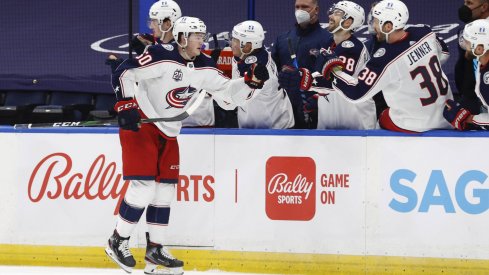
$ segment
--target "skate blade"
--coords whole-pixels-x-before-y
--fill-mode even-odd
[[[184,271],[182,267],[169,268],[167,267],[159,266],[150,262],[146,261],[146,266],[144,270],[144,274],[151,275],[183,275]]]
[[[127,266],[121,263],[114,254],[114,253],[108,246],[105,250],[106,254],[117,264],[125,271],[128,273],[132,273],[132,267]]]

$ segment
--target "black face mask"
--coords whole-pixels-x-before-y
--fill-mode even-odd
[[[458,10],[458,15],[460,20],[465,23],[469,23],[469,22],[473,21],[472,16],[472,10],[476,9],[482,6],[482,4],[472,9],[465,5],[462,5]]]
[[[462,5],[458,10],[458,15],[460,20],[465,23],[470,23],[468,22],[472,21],[472,11],[468,6],[464,5]]]

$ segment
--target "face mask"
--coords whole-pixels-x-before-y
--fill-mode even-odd
[[[458,9],[458,14],[459,18],[462,22],[467,23],[471,21],[472,21],[472,10],[468,7],[465,4]]]
[[[482,6],[482,4],[472,9],[471,10],[468,6],[464,5],[459,8],[458,13],[459,18],[462,22],[467,23],[471,22],[473,20],[472,17],[472,11]]]
[[[296,19],[298,24],[306,23],[310,22],[310,16],[308,12],[303,10],[296,10],[295,13]]]

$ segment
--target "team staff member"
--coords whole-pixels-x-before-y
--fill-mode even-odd
[[[320,48],[327,47],[327,42],[331,38],[331,34],[320,26],[319,21],[319,15],[320,9],[318,0],[295,0],[295,15],[297,23],[295,27],[287,32],[278,36],[271,49],[272,57],[278,69],[282,70],[283,65],[292,66],[291,51],[295,52],[298,65],[297,67],[304,68],[314,71],[315,60]],[[297,90],[286,90],[291,102],[294,114],[295,128],[300,129],[315,129],[317,126],[317,99],[313,97],[314,93],[301,93]],[[279,73],[279,84],[281,81],[281,75],[294,74],[300,74],[296,71],[290,72],[286,70]],[[291,48],[289,50],[289,43]]]

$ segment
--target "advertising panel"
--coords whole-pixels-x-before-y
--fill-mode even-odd
[[[489,255],[489,238],[487,238],[487,221],[489,217],[489,190],[487,186],[487,177],[489,169],[485,160],[487,140],[482,138],[465,139],[461,138],[389,138],[373,137],[368,139],[369,154],[368,159],[369,167],[367,175],[368,180],[367,231],[367,255],[423,256],[428,257],[487,259]]]
[[[364,215],[366,159],[365,153],[366,139],[361,137],[267,136],[216,136],[216,179],[219,186],[216,190],[216,216],[221,218],[216,220],[216,249],[229,250],[240,250],[244,247],[250,251],[292,252],[299,253],[362,254],[364,250],[365,215]]]

